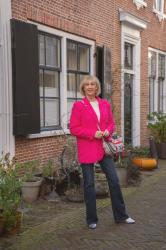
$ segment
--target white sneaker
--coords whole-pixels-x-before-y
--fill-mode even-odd
[[[135,220],[129,217],[130,218],[127,218],[124,222],[128,224],[134,224],[135,222]]]
[[[95,223],[91,223],[93,224],[89,224],[88,227],[91,229],[96,229],[97,224]]]

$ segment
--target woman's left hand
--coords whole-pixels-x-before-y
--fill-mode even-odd
[[[106,129],[103,133],[103,137],[108,137],[109,135],[109,131],[107,130]]]

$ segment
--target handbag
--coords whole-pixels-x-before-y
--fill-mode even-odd
[[[113,155],[119,156],[120,153],[124,154],[124,145],[122,137],[117,135],[115,132],[114,134],[112,134],[108,140],[106,140],[103,138],[102,137],[103,144],[103,148],[106,155],[108,155],[115,156]],[[99,124],[98,125],[98,129],[101,130]]]
[[[103,148],[105,152],[106,155],[110,155],[112,156],[114,155],[118,156],[121,152],[123,155],[124,151],[124,146],[123,142],[122,137],[114,134],[114,135],[111,136],[113,137],[109,137],[111,138],[107,141],[103,139]]]

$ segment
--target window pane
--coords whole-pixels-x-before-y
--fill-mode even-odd
[[[45,125],[46,127],[49,126],[59,125],[59,99],[53,99],[49,98],[48,100],[46,97],[45,102]]]
[[[163,12],[163,0],[155,0],[155,7],[159,12]]]
[[[165,55],[163,55],[159,54],[158,59],[158,77],[160,77],[164,79],[165,77]]]
[[[45,56],[44,41],[44,36],[43,35],[39,35],[38,37],[39,41],[39,64],[41,65],[45,65]]]
[[[43,70],[39,70],[39,80],[40,92],[40,96],[43,96],[44,92],[43,94]]]
[[[74,98],[76,98],[76,75],[71,73],[68,73],[67,78],[67,97]]]
[[[79,45],[79,70],[85,72],[89,72],[89,61],[90,49],[87,47]]]
[[[149,112],[151,112],[149,113],[154,112],[154,94],[155,80],[153,78],[149,78]]]
[[[125,143],[131,144],[132,142],[132,98],[133,94],[132,94],[133,76],[130,74],[124,74],[124,131]]]
[[[59,72],[54,71],[50,71],[46,70],[44,72],[44,79],[45,93],[45,97],[59,97]]]
[[[133,45],[128,43],[125,43],[125,48],[124,63],[124,67],[127,69],[133,69]]]
[[[77,77],[77,98],[82,98],[82,95],[81,95],[79,90],[80,84],[83,79],[85,76],[85,75],[78,74]]]
[[[159,79],[158,84],[158,110],[159,112],[163,112],[164,110],[164,83],[163,79]]]
[[[68,41],[67,44],[67,67],[69,71],[69,69],[72,70],[77,70],[77,45],[74,43]]]
[[[149,77],[156,78],[156,52],[149,51],[148,56],[148,65],[149,71],[148,69],[149,73]]]
[[[46,41],[46,65],[49,66],[56,67],[60,67],[60,40],[56,38],[52,37],[47,37],[49,36],[45,37]]]
[[[43,102],[43,98],[41,98],[40,101],[40,126],[43,127],[44,127],[44,111]]]

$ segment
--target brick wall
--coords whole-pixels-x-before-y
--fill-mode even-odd
[[[114,94],[113,101],[118,108],[117,117],[120,120],[120,87],[120,63],[121,57],[120,52],[121,48],[120,44],[121,40],[121,28],[119,20],[119,8],[129,12],[141,18],[145,19],[148,23],[148,29],[141,32],[141,96],[141,144],[143,145],[147,144],[147,137],[146,118],[148,111],[148,77],[147,73],[148,67],[148,46],[166,51],[166,21],[159,22],[157,16],[152,12],[153,6],[153,1],[147,1],[147,8],[137,9],[132,0],[128,0],[122,1],[118,0],[114,1],[106,0],[58,0],[21,0],[12,0],[12,17],[25,21],[30,20],[40,23],[87,38],[95,40],[97,45],[106,45],[112,49],[112,70],[114,72],[114,80],[117,84],[118,87]],[[34,139],[16,139],[16,156],[19,161],[23,161],[40,158],[44,161],[48,158],[59,154],[62,149],[62,144],[60,145],[57,137],[48,137],[50,138]]]

